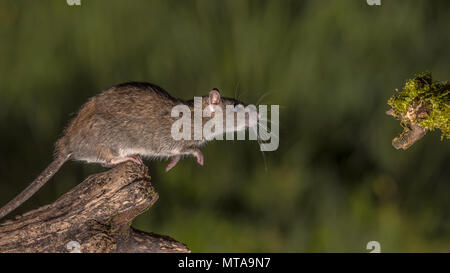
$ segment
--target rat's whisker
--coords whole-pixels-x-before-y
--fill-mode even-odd
[[[268,128],[260,123],[258,123],[260,127],[261,126],[264,130],[264,134],[265,133],[269,134],[267,136],[271,137],[272,136],[276,138],[278,140],[279,140],[278,136],[274,134],[269,133],[268,130],[269,132]]]
[[[204,160],[203,155],[200,149],[205,143],[214,139],[188,140],[175,140],[172,129],[174,121],[169,122],[164,115],[160,115],[160,111],[169,113],[178,106],[192,106],[197,107],[219,105],[224,113],[225,104],[220,104],[221,96],[218,88],[214,88],[204,97],[209,105],[203,105],[202,100],[185,100],[176,99],[162,88],[150,83],[129,82],[116,85],[91,98],[80,109],[56,144],[55,158],[27,188],[0,209],[0,219],[7,215],[27,200],[49,181],[65,162],[69,160],[84,161],[88,163],[98,163],[110,168],[127,161],[142,165],[142,157],[151,158],[170,158],[170,163],[166,166],[166,171],[172,169],[180,159],[188,155],[196,158],[198,164],[203,166]],[[108,120],[99,120],[95,116],[102,116],[106,112],[115,114]],[[111,136],[107,138],[87,137],[86,131],[92,136],[102,133]],[[137,106],[138,101],[148,102],[148,107],[142,108]],[[232,132],[239,131],[242,126],[235,126]],[[129,137],[129,132],[138,132],[133,138]],[[238,97],[239,81],[236,87],[236,95]],[[239,109],[244,113],[245,109]],[[237,103],[247,105],[243,102]],[[120,149],[116,147],[127,147]]]
[[[247,91],[242,92],[244,93],[238,94],[237,100],[240,100],[241,95],[243,95],[247,93]]]
[[[268,123],[272,124],[272,121],[267,119],[259,119],[258,124],[260,124],[262,122],[270,122]]]
[[[255,105],[259,105],[260,102],[271,93],[269,92],[265,92],[267,93],[262,94],[255,104]]]
[[[264,153],[265,152],[260,149],[262,154],[265,170],[266,173],[268,171],[267,162],[267,161]],[[262,144],[262,140],[259,138],[256,127],[252,127],[252,128],[257,136],[257,140],[259,147],[261,147],[260,145]]]

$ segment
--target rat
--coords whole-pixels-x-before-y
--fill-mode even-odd
[[[125,161],[132,161],[138,164],[143,164],[141,156],[149,158],[171,158],[166,170],[172,169],[183,156],[194,156],[199,164],[203,166],[204,160],[203,155],[199,148],[208,141],[204,136],[197,140],[174,140],[171,134],[171,127],[176,118],[171,116],[172,108],[177,105],[186,105],[192,112],[194,108],[194,100],[184,100],[175,98],[159,86],[150,83],[138,82],[130,82],[114,86],[89,99],[81,108],[78,113],[71,121],[64,131],[63,136],[57,140],[54,151],[54,159],[34,181],[16,197],[0,209],[0,220],[27,200],[45,184],[46,184],[65,162],[69,160],[83,161],[89,163],[99,163],[106,167],[113,167]],[[221,97],[218,89],[214,88],[205,96],[201,97],[202,111],[206,107],[214,106],[222,109],[221,115],[225,115],[225,108],[230,104],[236,113],[244,110],[247,104],[235,99]],[[239,120],[231,127],[231,131],[244,130],[254,125],[258,121],[250,120],[251,115],[247,112],[243,121],[239,124]],[[210,117],[202,118],[203,125],[216,114],[213,110]],[[228,132],[228,128],[219,134]]]

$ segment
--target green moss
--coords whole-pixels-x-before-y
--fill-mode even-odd
[[[427,107],[427,115],[414,121],[419,125],[429,130],[440,129],[442,132],[442,139],[446,138],[450,138],[450,82],[446,81],[437,82],[433,82],[432,77],[430,72],[425,72],[416,75],[413,79],[408,80],[402,90],[400,91],[396,88],[396,94],[387,101],[397,115],[404,117],[409,109],[415,105],[422,104]]]

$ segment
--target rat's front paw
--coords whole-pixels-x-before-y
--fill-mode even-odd
[[[167,172],[171,169],[177,164],[181,157],[179,156],[173,156],[171,159],[170,163],[167,166],[165,170]]]
[[[200,164],[202,166],[203,166],[204,160],[202,152],[199,150],[195,150],[193,153],[193,154],[196,158],[199,165]]]

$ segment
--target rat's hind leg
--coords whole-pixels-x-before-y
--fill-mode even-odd
[[[139,165],[143,165],[144,164],[140,155],[130,155],[132,156],[122,157],[116,157],[109,160],[105,163],[102,164],[103,167],[111,168],[117,165],[126,161],[132,161]]]

